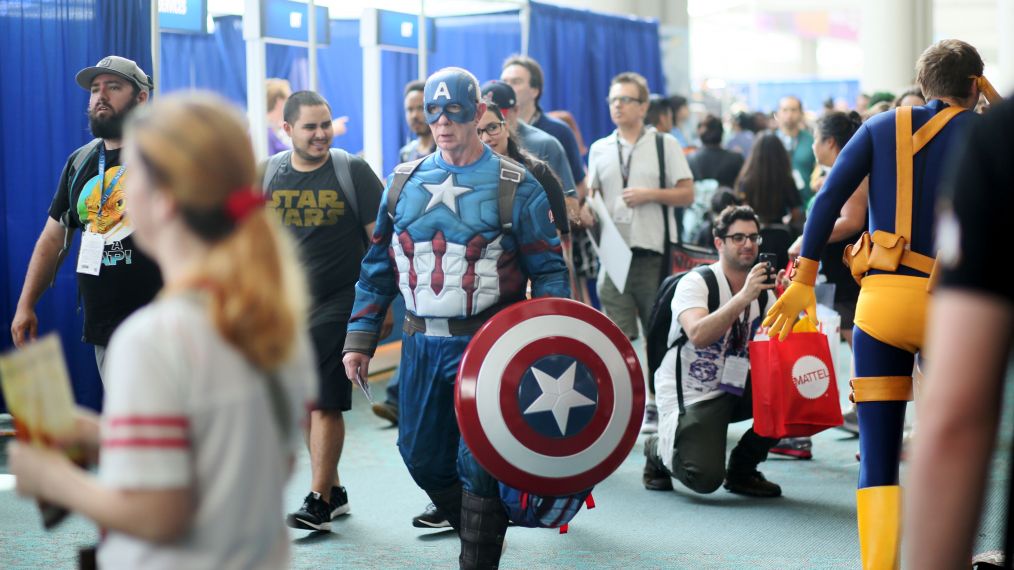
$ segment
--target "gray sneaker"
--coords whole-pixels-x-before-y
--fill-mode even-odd
[[[858,435],[859,433],[859,428],[856,404],[851,404],[849,408],[843,411],[843,424],[839,428],[847,432]]]

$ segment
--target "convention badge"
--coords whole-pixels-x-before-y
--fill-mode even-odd
[[[612,216],[615,223],[622,224],[630,224],[632,221],[633,210],[626,205],[626,203],[621,195],[616,198],[613,209]]]
[[[718,387],[721,390],[734,395],[739,396],[743,395],[750,368],[750,362],[748,358],[736,356],[728,356],[725,361],[721,380]]]
[[[85,231],[82,236],[81,247],[79,253],[77,268],[77,272],[90,275],[98,276],[101,269],[105,243],[104,237],[100,234],[88,231]]]

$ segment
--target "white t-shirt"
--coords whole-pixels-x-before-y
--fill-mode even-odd
[[[624,189],[621,164],[617,152],[618,143],[624,164],[629,164],[630,169],[627,188],[659,188],[660,177],[654,127],[646,127],[644,135],[633,145],[619,137],[616,131],[605,137],[594,142],[589,151],[589,187],[600,189],[607,209],[628,246],[664,253],[663,205],[653,202],[630,208],[622,201],[622,193]],[[663,144],[667,188],[672,188],[681,180],[694,178],[678,141],[669,133],[663,135]],[[673,241],[677,241],[675,223],[670,219],[670,233]]]
[[[288,540],[283,521],[283,490],[290,471],[289,457],[299,447],[308,403],[316,398],[315,364],[305,335],[299,335],[294,356],[278,373],[291,413],[290,437],[284,443],[272,409],[266,378],[218,334],[202,306],[194,298],[179,296],[159,300],[135,313],[120,326],[110,342],[105,375],[106,396],[101,427],[100,481],[111,488],[138,490],[167,490],[191,487],[196,507],[190,530],[174,544],[157,544],[117,532],[109,532],[98,550],[99,567],[160,569],[203,568],[280,568],[289,566]]]
[[[747,357],[747,342],[753,337],[761,321],[759,302],[755,300],[751,303],[745,325],[741,316],[736,325],[711,345],[704,347],[696,347],[689,341],[683,345],[681,358],[684,405],[688,407],[697,403],[715,398],[725,393],[718,389],[727,356]],[[675,367],[677,347],[668,350],[655,374],[656,402],[659,414],[659,454],[665,465],[671,469],[671,460],[679,414]],[[699,308],[707,310],[708,289],[704,278],[696,272],[691,272],[682,278],[677,285],[672,301],[672,323],[667,340],[670,345],[682,335],[683,329],[678,317],[688,309]],[[720,261],[709,266],[716,276],[719,294],[719,307],[729,303],[733,295]],[[769,308],[775,303],[775,295],[767,290],[768,300],[765,308]],[[737,333],[732,331],[737,327],[741,327]]]

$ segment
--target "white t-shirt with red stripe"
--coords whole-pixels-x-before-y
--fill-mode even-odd
[[[109,532],[99,548],[99,566],[106,568],[279,568],[288,566],[288,544],[282,500],[284,486],[289,475],[291,453],[300,446],[307,406],[316,396],[315,366],[305,335],[300,335],[294,357],[277,374],[287,395],[292,422],[288,441],[284,442],[274,416],[267,378],[219,335],[200,303],[192,297],[178,296],[159,300],[137,312],[121,325],[111,340],[105,367],[105,401],[101,431],[102,439],[99,478],[107,486],[128,490],[164,490],[192,488],[196,508],[190,529],[178,542],[159,545],[118,532]]]

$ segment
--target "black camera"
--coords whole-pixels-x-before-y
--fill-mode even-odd
[[[767,278],[764,284],[775,284],[775,278],[777,273],[777,269],[775,265],[777,262],[777,255],[773,253],[760,253],[758,262],[766,264]]]

